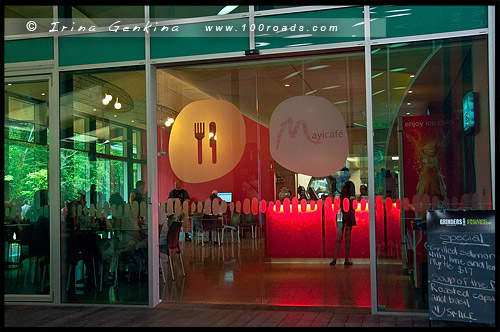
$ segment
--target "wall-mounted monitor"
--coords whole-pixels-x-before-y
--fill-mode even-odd
[[[479,121],[478,111],[479,113],[478,104],[478,94],[473,92],[469,92],[464,95],[463,100],[463,127],[464,133],[471,134],[476,134],[479,130],[479,124],[478,119]]]
[[[217,196],[228,203],[232,202],[232,192],[219,192]]]

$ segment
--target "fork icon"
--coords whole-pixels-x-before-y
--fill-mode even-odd
[[[194,126],[194,135],[195,137],[198,141],[198,164],[202,164],[202,144],[201,142],[205,135],[205,123],[203,122],[201,123],[195,123]]]

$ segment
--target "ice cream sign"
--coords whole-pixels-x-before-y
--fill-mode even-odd
[[[335,173],[344,166],[349,150],[349,143],[344,119],[336,107],[325,98],[314,96],[297,96],[285,100],[278,105],[271,116],[270,125],[270,145],[271,156],[281,165],[294,172],[320,177]]]

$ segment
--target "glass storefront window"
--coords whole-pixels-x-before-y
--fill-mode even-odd
[[[487,6],[439,6],[435,5],[429,6],[414,6],[404,5],[400,6],[370,6],[371,27],[372,39],[382,38],[401,37],[406,36],[469,30],[476,29],[487,28],[488,24]]]
[[[205,293],[187,294],[191,289],[184,289],[184,297],[199,302],[279,304],[296,304],[302,301],[328,306],[338,304],[339,297],[304,293],[304,298],[279,296],[283,289],[275,289],[266,271],[278,269],[279,263],[291,264],[300,259],[316,265],[315,269],[322,270],[333,257],[337,230],[331,203],[335,194],[327,191],[325,197],[314,185],[316,179],[326,188],[326,179],[329,175],[337,181],[339,191],[347,180],[353,180],[356,190],[367,181],[366,138],[366,120],[364,88],[364,54],[357,49],[346,54],[230,64],[213,64],[163,68],[157,71],[158,107],[158,173],[160,212],[160,224],[167,228],[175,219],[175,205],[169,196],[177,180],[181,180],[190,197],[183,223],[184,231],[191,231],[193,246],[189,246],[182,235],[184,266],[189,266],[189,278],[202,278],[196,267],[201,263],[204,270],[210,271],[214,263],[203,263],[206,255],[217,248],[212,246],[199,253],[200,222],[220,203],[220,226],[230,226],[234,221],[256,226],[251,235],[230,243],[224,242],[219,250],[233,259],[226,261],[224,282],[211,285],[219,288],[229,283],[236,289],[253,289],[238,296],[229,294],[214,299]],[[350,256],[367,267],[369,254],[368,220],[359,221]],[[353,294],[353,301],[360,306],[369,306],[362,293],[370,283],[368,273],[363,273],[362,286]],[[290,201],[301,198],[312,209],[299,213]],[[316,197],[302,196],[300,187],[314,191]],[[168,283],[161,290],[161,297],[168,299]],[[218,191],[217,205],[209,196],[214,189]],[[216,132],[216,151],[210,139],[212,132]],[[296,212],[284,215],[280,205]],[[308,282],[316,283],[318,274],[312,274]],[[244,277],[251,268],[252,281]],[[335,131],[324,125],[340,125]],[[286,115],[283,121],[275,118]],[[344,256],[342,247],[338,257]],[[234,256],[237,249],[241,256]]]
[[[5,247],[4,290],[5,294],[19,294],[28,295],[50,293],[50,273],[49,264],[50,254],[48,174],[49,170],[48,156],[49,152],[48,129],[48,105],[49,85],[47,80],[38,82],[8,83],[4,85],[4,99],[5,103],[4,116],[4,205],[5,209],[4,220]]]
[[[147,156],[144,152],[134,160],[132,152],[132,131],[145,137],[146,123],[145,105],[144,71],[140,69],[131,69],[127,71],[100,71],[65,73],[61,74],[61,137],[61,176],[62,260],[61,264],[62,302],[75,303],[100,303],[147,304],[149,300],[147,271],[148,261],[147,240],[148,236],[145,186],[136,186],[136,181],[147,181],[142,170],[147,166]]]
[[[388,311],[428,311],[427,293],[426,210],[491,209],[491,182],[489,128],[488,89],[487,44],[486,37],[469,37],[453,39],[378,46],[372,51],[375,169],[377,272],[378,288],[378,306]],[[398,279],[401,274],[411,277],[411,284],[401,289],[401,295],[394,296],[395,283],[387,281]],[[463,105],[470,101],[476,122],[467,124],[464,120],[464,114],[468,109]]]

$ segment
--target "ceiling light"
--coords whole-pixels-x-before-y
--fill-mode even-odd
[[[136,121],[132,120],[130,121],[133,123]]]
[[[372,79],[377,77],[385,73],[383,72],[381,72],[372,76]]]
[[[411,102],[408,102],[407,104],[408,106],[411,105]]]
[[[410,115],[410,112],[405,113],[408,115]]]
[[[404,16],[411,15],[411,13],[404,13],[400,14],[397,14],[386,16],[386,18],[390,18]]]
[[[414,91],[410,90],[409,89],[408,93],[412,93]]]
[[[105,92],[105,96],[102,100],[102,102],[104,105],[108,105],[111,100],[112,100],[112,96],[106,93]]]
[[[390,48],[395,48],[405,46],[409,44],[410,43],[396,43],[398,44],[394,44],[387,46]]]
[[[410,75],[411,78],[415,77],[415,75],[411,74],[413,75]]]
[[[255,45],[255,47],[263,47],[271,44],[268,42],[256,42]]]
[[[403,67],[399,67],[401,68],[396,68],[389,70],[392,72],[397,72],[407,70],[407,68]]]
[[[314,93],[318,90],[314,90],[310,91],[306,93],[305,94],[305,95],[309,95]]]
[[[11,84],[13,83],[8,83],[9,86],[13,85]]]
[[[335,104],[339,104],[346,103],[349,101],[345,100],[344,101],[340,101],[333,103]]]
[[[406,89],[406,87],[402,86],[400,87],[395,87],[392,89],[399,90]]]
[[[330,89],[341,87],[340,86],[340,85],[333,85],[335,86],[330,86],[322,88],[323,89],[327,89],[325,90]]]
[[[394,160],[399,160],[399,156],[392,156],[391,159]]]
[[[93,110],[94,111],[96,111],[95,107]]]
[[[289,39],[299,38],[312,37],[312,34],[302,34],[298,35],[285,36],[282,38],[291,38]]]
[[[317,65],[319,66],[315,66],[307,68],[307,70],[316,70],[326,68],[330,66],[328,65]]]
[[[385,89],[381,90],[380,90],[372,94],[375,95],[379,94],[385,91]]]
[[[117,117],[117,114],[115,114],[114,117]]]
[[[120,102],[119,104],[118,98],[117,96],[116,101],[114,105],[115,109],[121,109],[122,106]]]
[[[382,49],[380,48],[374,50],[370,53],[372,54],[376,53]]]
[[[411,11],[411,9],[407,8],[409,9],[397,9],[385,11],[386,13],[399,12]]]
[[[43,96],[45,96],[45,93],[43,92],[40,94]]]
[[[300,72],[301,71],[296,71],[298,72],[295,72],[284,77],[283,80],[285,80],[295,76],[299,74]]]
[[[168,127],[169,127],[173,124],[174,120],[174,119],[170,117],[166,120],[168,121],[165,121],[165,126]]]
[[[285,84],[285,87],[289,87],[290,85],[289,84]]]
[[[295,44],[287,45],[284,47],[293,47],[306,46],[314,44],[312,43],[303,43],[299,44]]]
[[[240,6],[235,5],[237,6],[226,6],[220,10],[218,14],[216,15],[225,15],[231,12],[237,8],[238,7]]]

